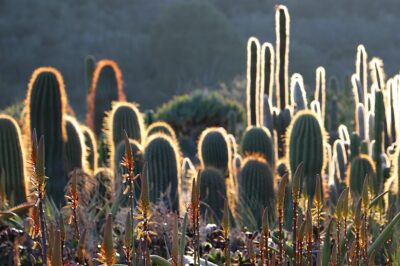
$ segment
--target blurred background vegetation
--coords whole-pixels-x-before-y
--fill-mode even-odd
[[[345,75],[353,73],[356,47],[360,42],[365,45],[370,57],[378,56],[385,60],[385,70],[389,76],[398,72],[400,34],[398,30],[400,7],[397,0],[378,1],[374,0],[333,0],[319,1],[311,0],[291,1],[249,0],[243,1],[221,0],[198,1],[190,0],[104,0],[80,1],[26,0],[7,1],[3,0],[0,4],[0,110],[25,98],[26,87],[31,73],[38,66],[53,66],[59,69],[64,76],[70,103],[79,117],[83,118],[86,111],[86,94],[84,70],[84,58],[91,53],[96,59],[109,58],[117,61],[122,70],[128,100],[140,103],[142,109],[155,108],[176,95],[204,88],[221,91],[222,95],[244,101],[244,85],[246,42],[250,36],[256,36],[262,41],[275,43],[274,20],[274,5],[280,3],[288,6],[291,16],[290,73],[301,72],[308,87],[313,89],[315,68],[323,64],[326,68],[328,77],[337,76],[343,87]]]

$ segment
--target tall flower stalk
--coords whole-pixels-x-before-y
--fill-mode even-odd
[[[293,209],[293,240],[294,262],[294,266],[295,266],[299,265],[298,256],[297,257],[298,252],[297,239],[296,239],[298,228],[297,219],[298,221],[298,211],[300,192],[301,181],[301,177],[303,170],[303,163],[300,163],[297,167],[292,180],[292,187]]]
[[[284,248],[283,250],[285,240],[284,239],[283,229],[284,211],[284,206],[285,192],[288,181],[288,177],[286,173],[282,178],[279,185],[277,193],[277,202],[278,224],[279,235],[278,252],[278,261],[279,265],[283,265],[284,252]]]
[[[191,201],[189,207],[189,214],[192,226],[193,232],[193,245],[194,255],[193,253],[194,261],[194,265],[200,265],[200,209],[200,174],[198,174],[197,178],[193,180],[192,184],[192,188]]]
[[[78,242],[80,238],[80,233],[78,219],[78,212],[77,212],[79,205],[79,198],[77,186],[77,172],[75,171],[72,173],[70,186],[69,186],[67,195],[65,197],[67,200],[67,207],[71,209],[71,215],[69,219],[69,224],[73,224],[75,233],[75,237]]]

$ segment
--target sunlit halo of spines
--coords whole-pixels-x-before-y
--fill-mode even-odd
[[[95,136],[92,130],[88,127],[82,124],[80,126],[85,139],[85,133],[88,135],[93,146],[93,151],[91,151],[87,150],[90,149],[85,143],[86,151],[86,160],[88,165],[90,165],[89,158],[89,156],[90,152],[93,152],[93,156],[94,156],[93,160],[94,165],[93,166],[92,173],[96,172],[98,165],[98,154],[97,141]]]

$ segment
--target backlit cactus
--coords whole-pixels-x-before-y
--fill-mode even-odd
[[[255,221],[258,227],[261,226],[262,209],[267,207],[270,217],[272,218],[274,214],[274,202],[275,198],[274,185],[274,173],[271,167],[263,158],[256,156],[250,156],[245,158],[239,176],[239,201],[252,213],[246,215],[251,217],[256,220]],[[241,218],[248,219],[248,218],[243,217]],[[245,210],[239,210],[240,212]],[[246,216],[244,213],[243,216]]]
[[[321,66],[316,69],[316,85],[314,97],[314,100],[318,101],[320,104],[321,116],[323,122],[325,118],[326,104],[325,105],[326,98],[326,76],[325,69]]]
[[[111,111],[107,114],[105,119],[103,132],[105,133],[109,152],[109,164],[112,169],[114,168],[113,159],[114,161],[117,146],[123,139],[125,132],[127,133],[129,139],[135,140],[140,144],[144,138],[144,127],[143,118],[139,110],[134,104],[126,102],[113,102]]]
[[[358,103],[357,105],[356,112],[356,124],[358,135],[360,136],[361,140],[366,140],[367,138],[368,133],[367,132],[367,125],[365,111],[364,105],[362,103]]]
[[[80,126],[81,130],[84,136],[87,156],[86,158],[88,167],[88,170],[95,172],[97,168],[98,160],[98,150],[96,138],[93,132],[89,127],[82,125]]]
[[[356,75],[357,79],[359,82],[363,91],[363,95],[367,96],[366,95],[367,90],[368,86],[368,56],[364,46],[362,45],[358,45],[355,65],[356,69]],[[365,104],[365,98],[360,102],[364,104]]]
[[[276,60],[276,71],[275,75],[276,81],[275,80],[276,92],[276,100],[277,98],[276,106],[282,110],[285,108],[288,103],[289,99],[289,83],[288,79],[289,57],[290,26],[290,18],[289,13],[287,7],[279,4],[276,8],[275,14],[276,48],[275,46]]]
[[[158,121],[151,124],[147,129],[146,133],[147,137],[151,137],[150,136],[158,133],[162,133],[165,134],[175,140],[177,139],[176,136],[174,129],[167,123],[162,121]]]
[[[294,173],[298,165],[303,161],[303,169],[302,184],[305,183],[302,187],[306,187],[307,193],[310,197],[313,197],[316,185],[315,184],[317,175],[321,175],[326,163],[325,156],[326,134],[321,124],[321,122],[314,112],[308,111],[300,111],[295,116],[287,132],[287,157],[289,164],[291,173]]]
[[[66,116],[67,140],[65,144],[66,158],[66,168],[68,173],[75,169],[81,169],[84,171],[88,171],[88,166],[86,158],[87,158],[87,152],[85,142],[85,138],[82,132],[78,123],[75,118],[70,116]]]
[[[260,88],[259,90],[260,82],[260,45],[259,41],[255,37],[251,37],[248,41],[247,48],[247,67],[246,90],[247,112],[247,121],[248,125],[257,125],[259,121],[259,115],[260,111],[259,107],[260,95]]]
[[[245,156],[253,154],[257,154],[262,157],[268,162],[271,167],[274,167],[275,163],[275,156],[273,140],[271,135],[268,129],[264,127],[250,127],[246,129],[241,142],[241,153]]]
[[[0,178],[1,182],[0,183],[4,188],[7,199],[14,205],[20,204],[27,201],[27,196],[29,193],[28,188],[28,184],[25,161],[25,153],[22,141],[21,131],[16,121],[11,116],[5,115],[0,115]]]
[[[300,74],[296,73],[292,75],[290,84],[291,98],[291,104],[296,112],[302,110],[307,109],[307,102],[306,93],[304,87],[303,77]]]
[[[229,176],[229,170],[231,158],[231,151],[229,145],[229,141],[225,129],[221,128],[208,128],[203,131],[200,137],[198,144],[198,150],[199,158],[201,162],[201,166],[203,169],[207,167],[214,167],[220,170],[225,176]]]
[[[105,112],[111,110],[111,105],[113,101],[125,101],[125,96],[123,88],[122,74],[117,64],[111,60],[102,60],[97,63],[93,76],[90,92],[87,98],[88,112],[86,118],[88,126],[93,130],[97,136],[101,133]]]
[[[362,191],[364,180],[367,175],[372,175],[371,179],[373,183],[373,193],[377,193],[379,188],[379,184],[376,179],[374,165],[372,159],[368,155],[360,154],[360,155],[352,159],[347,172],[348,185],[352,194],[355,199],[360,197]]]
[[[178,147],[174,140],[165,134],[159,133],[150,136],[147,140],[144,152],[144,161],[148,178],[150,200],[153,202],[161,201],[165,202],[168,207],[174,210],[179,210],[179,196],[178,189],[180,186],[180,156]]]
[[[292,118],[292,113],[290,109],[289,108],[285,108],[285,109],[274,115],[274,126],[276,130],[277,136],[278,150],[278,154],[279,158],[283,157],[285,154],[285,150],[284,145],[285,141],[284,140],[284,136],[286,135],[287,129],[291,122]]]
[[[25,134],[30,136],[35,128],[38,136],[44,136],[45,150],[46,155],[45,160],[46,174],[49,178],[46,189],[49,196],[54,198],[56,205],[64,201],[64,189],[67,182],[67,174],[65,164],[65,149],[64,144],[67,139],[66,124],[65,117],[68,104],[63,79],[59,71],[50,67],[43,67],[35,70],[32,75],[28,88],[26,103],[26,110],[25,112],[27,116],[25,121],[26,125]]]
[[[201,213],[206,220],[214,217],[213,221],[218,222],[221,220],[223,213],[224,203],[227,198],[227,190],[225,182],[225,178],[221,171],[213,167],[208,167],[201,171],[200,176],[200,198],[201,202],[200,206]]]
[[[275,55],[273,45],[270,43],[263,43],[261,47],[261,57],[260,62],[261,66],[260,72],[260,101],[262,101],[266,104],[264,96],[268,96],[269,102],[269,106],[272,102],[272,98],[274,94],[273,89],[274,81]],[[261,107],[263,105],[260,105],[260,109]],[[260,117],[261,121],[263,119]]]
[[[382,167],[380,159],[380,155],[381,155],[383,150],[383,146],[384,124],[385,114],[383,94],[382,91],[377,91],[375,94],[375,123],[374,121],[375,129],[375,144],[373,145],[372,156],[375,163],[376,173],[379,183],[383,185],[382,171]]]

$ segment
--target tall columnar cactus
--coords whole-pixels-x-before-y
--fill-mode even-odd
[[[330,102],[329,113],[328,127],[330,132],[337,132],[338,128],[338,114],[337,97],[335,96],[333,96]]]
[[[241,153],[245,156],[253,154],[257,154],[265,159],[269,164],[273,168],[275,164],[275,156],[273,140],[271,135],[268,129],[264,127],[250,127],[246,129],[246,130],[243,136],[241,144]]]
[[[147,140],[144,153],[144,160],[146,169],[146,173],[148,177],[150,199],[152,202],[156,202],[160,200],[164,201],[168,207],[174,210],[178,210],[179,206],[179,196],[178,189],[180,186],[180,156],[178,147],[174,140],[165,134],[159,133],[150,136]]]
[[[38,136],[44,136],[46,160],[45,162],[46,174],[49,178],[46,189],[48,195],[52,197],[57,205],[64,201],[64,189],[67,182],[67,177],[65,165],[65,149],[64,144],[67,139],[66,125],[65,116],[68,104],[62,76],[58,70],[50,67],[43,67],[35,70],[32,75],[28,88],[27,96],[25,104],[26,106],[26,127],[25,129],[26,135],[30,136],[35,128]]]
[[[346,180],[345,179],[346,173],[346,168],[348,160],[347,159],[347,154],[345,150],[345,146],[342,140],[339,139],[334,142],[333,149],[333,158],[335,166],[335,170],[336,176],[342,181]]]
[[[126,168],[121,167],[121,163],[124,159],[125,153],[125,143],[123,139],[116,147],[112,163],[115,170],[114,175],[116,180],[116,184],[117,190],[122,188],[122,182],[121,175],[126,173]],[[144,163],[143,154],[143,148],[141,144],[137,141],[129,138],[130,147],[131,147],[134,164],[134,174],[135,176],[142,173]],[[134,181],[135,191],[135,198],[139,200],[140,193],[140,189],[141,185],[140,178],[139,178]]]
[[[274,217],[275,198],[274,187],[274,173],[272,168],[263,158],[256,156],[250,156],[246,158],[245,157],[239,177],[239,201],[244,207],[239,210],[243,219],[254,219],[258,229],[261,225],[262,215],[262,209],[267,207],[270,218]],[[249,211],[251,213],[242,213]]]
[[[133,139],[141,143],[144,138],[144,127],[143,118],[138,108],[134,104],[126,102],[113,102],[111,111],[107,114],[105,119],[103,132],[105,132],[107,139],[106,141],[108,146],[109,153],[109,164],[113,170],[114,166],[113,162],[117,146],[124,138],[125,131],[127,134],[129,139]]]
[[[89,127],[82,125],[80,125],[82,133],[83,133],[85,141],[85,144],[87,152],[87,157],[86,157],[88,168],[91,172],[95,172],[97,168],[98,160],[98,150],[96,138],[93,132]]]
[[[208,167],[201,171],[200,176],[200,199],[202,203],[200,209],[202,216],[203,217],[208,220],[207,218],[214,218],[215,223],[220,221],[223,215],[224,203],[227,198],[227,190],[225,182],[225,178],[219,169],[212,167]]]
[[[360,154],[360,155],[352,159],[351,163],[349,166],[347,176],[348,181],[347,182],[354,199],[356,199],[360,197],[362,191],[364,180],[367,175],[372,175],[371,181],[373,182],[372,186],[373,188],[373,192],[377,195],[379,188],[379,184],[375,176],[375,170],[372,159],[368,155]]]
[[[284,137],[287,131],[287,129],[291,122],[292,118],[292,114],[290,109],[289,108],[285,108],[285,109],[281,111],[276,115],[276,113],[275,112],[274,119],[274,126],[276,129],[276,134],[278,146],[278,154],[279,158],[283,157],[285,154],[285,149],[284,144],[285,142]]]
[[[67,140],[65,144],[66,158],[66,168],[68,173],[75,169],[81,169],[86,172],[88,171],[88,164],[86,159],[87,157],[87,151],[85,143],[85,138],[78,123],[74,117],[66,115]]]
[[[361,139],[359,135],[356,132],[352,132],[351,136],[350,137],[350,161],[354,158],[358,156],[360,153]]]
[[[370,61],[369,65],[371,74],[371,78],[372,82],[379,90],[383,90],[385,87],[385,81],[386,77],[385,76],[383,62],[380,58],[375,57]]]
[[[321,115],[322,121],[326,120],[325,119],[326,105],[326,74],[325,69],[321,66],[316,69],[316,86],[315,90],[314,99],[320,103]]]
[[[383,145],[383,135],[385,114],[383,94],[382,91],[377,91],[375,94],[375,144],[373,150],[373,158],[375,162],[376,173],[379,184],[383,184],[382,171],[382,167],[380,157],[381,153],[382,155]]]
[[[356,123],[356,127],[359,137],[360,135],[361,140],[366,140],[368,135],[368,127],[367,129],[368,124],[366,122],[366,118],[364,105],[362,103],[358,103],[356,107],[356,117],[355,121]]]
[[[91,86],[93,78],[93,76],[96,66],[96,61],[94,57],[90,55],[89,55],[85,57],[85,80],[88,93],[90,93]]]
[[[237,113],[232,110],[228,112],[228,132],[235,135],[237,130]]]
[[[260,103],[259,106],[260,118],[259,125],[267,126],[264,123],[265,121],[263,109],[265,110],[265,104],[271,105],[272,101],[271,100],[273,96],[274,73],[275,61],[275,57],[273,45],[270,43],[263,43],[261,47],[260,72],[260,88],[259,99]],[[266,98],[264,97],[267,96],[269,101],[268,103],[265,102]]]
[[[247,48],[247,69],[246,86],[247,112],[247,121],[248,125],[256,125],[259,121],[259,115],[260,111],[259,107],[260,93],[260,44],[257,38],[252,37],[248,39]]]
[[[276,83],[275,81],[276,89],[277,106],[282,110],[285,108],[288,103],[289,99],[289,83],[288,79],[289,57],[290,23],[290,19],[287,7],[282,5],[278,5],[275,12],[276,36],[276,49],[275,47],[276,55]]]
[[[316,185],[316,176],[321,175],[326,162],[325,158],[326,154],[325,150],[326,142],[326,134],[320,120],[314,112],[308,111],[299,111],[294,118],[287,132],[287,156],[291,173],[294,173],[298,165],[303,161],[303,167],[302,184],[304,183],[307,190],[307,194],[312,197],[313,197]]]
[[[264,103],[263,118],[264,120],[263,125],[269,129],[271,133],[274,129],[272,112],[272,105],[269,96],[268,96],[264,94]]]
[[[291,98],[291,106],[294,108],[295,112],[302,110],[307,109],[307,101],[306,92],[304,88],[304,85],[303,78],[300,74],[296,73],[292,75],[290,84]]]
[[[174,130],[168,123],[161,121],[160,121],[152,123],[147,129],[146,132],[147,137],[151,137],[150,136],[158,133],[162,133],[167,135],[173,139],[174,140],[178,139],[177,138]]]
[[[116,62],[109,60],[102,60],[97,63],[93,76],[90,92],[87,99],[88,111],[86,119],[89,126],[98,136],[101,133],[105,112],[111,110],[111,103],[114,101],[125,101],[125,96],[123,88],[122,74]]]
[[[357,49],[356,62],[355,61],[356,75],[357,79],[360,83],[360,88],[361,86],[363,93],[364,91],[363,95],[366,96],[368,87],[368,55],[363,45],[358,45]],[[365,97],[362,102],[365,106],[365,99],[366,101]]]
[[[22,141],[21,131],[16,121],[11,116],[5,115],[0,115],[0,181],[0,185],[4,186],[4,190],[9,201],[15,205],[20,204],[26,201],[26,198],[29,193],[28,188],[28,184],[25,161],[25,152]]]
[[[231,151],[229,145],[229,141],[225,129],[221,128],[208,128],[203,131],[200,137],[198,144],[198,149],[199,157],[203,169],[207,167],[214,167],[220,170],[225,176],[229,176],[229,169],[231,158]]]
[[[366,98],[365,92],[363,87],[362,87],[360,82],[356,74],[353,74],[351,78],[352,87],[353,89],[353,93],[355,101],[355,105],[357,105],[359,103],[364,103]]]

